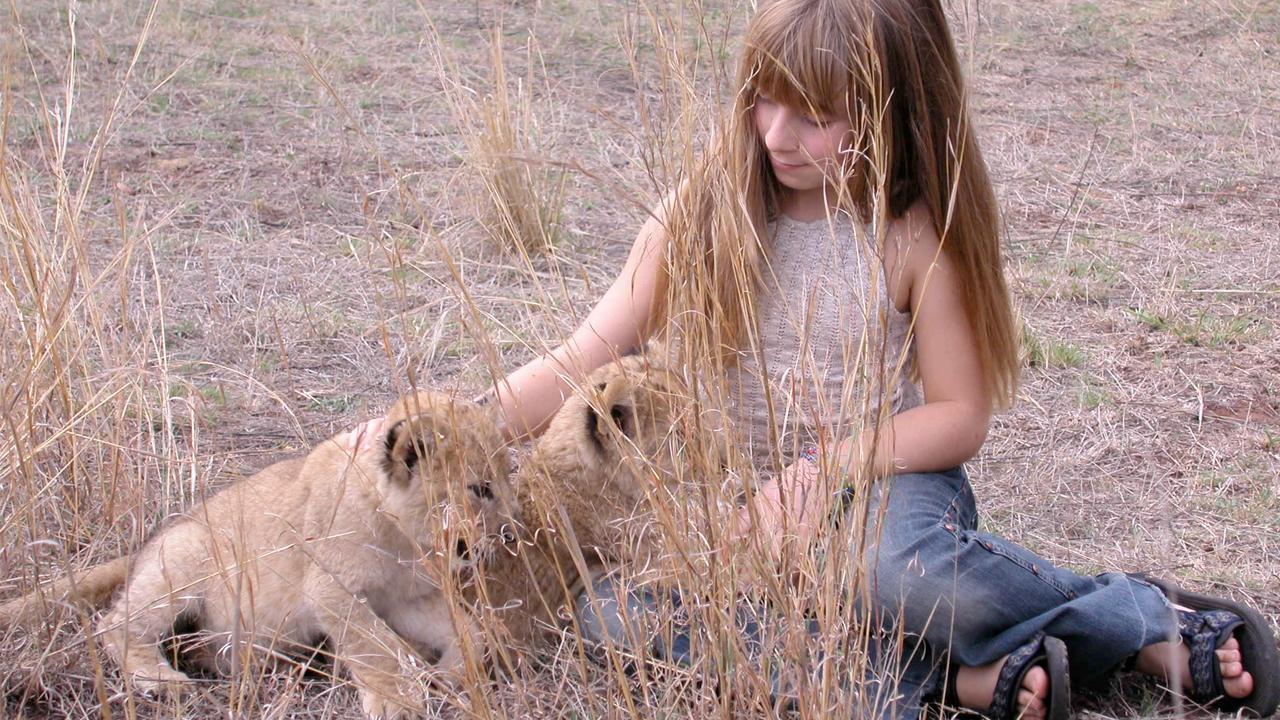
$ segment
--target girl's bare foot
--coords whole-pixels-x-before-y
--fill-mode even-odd
[[[973,667],[963,666],[957,671],[955,693],[961,705],[968,708],[983,710],[991,706],[994,691],[1000,671],[1007,657],[986,665]],[[1046,703],[1050,692],[1048,672],[1042,667],[1036,666],[1028,670],[1023,678],[1017,699],[1017,717],[1027,720],[1043,720],[1047,714]]]
[[[1183,643],[1160,642],[1143,648],[1137,655],[1136,668],[1141,672],[1165,678],[1175,690],[1185,694],[1197,689],[1192,686],[1189,664],[1190,660],[1190,649]],[[1238,640],[1232,636],[1216,650],[1223,685],[1228,696],[1234,698],[1248,697],[1253,691],[1253,677],[1243,666]]]

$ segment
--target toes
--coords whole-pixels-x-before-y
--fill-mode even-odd
[[[1235,677],[1241,674],[1244,670],[1241,656],[1239,652],[1233,651],[1218,651],[1217,656],[1220,672],[1223,677]]]
[[[1023,720],[1040,720],[1046,716],[1044,701],[1039,697],[1025,689],[1018,692],[1018,713],[1017,717]]]
[[[1227,676],[1224,672],[1223,685],[1227,696],[1234,698],[1242,698],[1251,695],[1253,691],[1253,680],[1251,674],[1240,669],[1239,674],[1232,676]]]
[[[1047,671],[1042,667],[1037,666],[1030,669],[1026,672],[1022,682],[1022,691],[1030,694],[1037,699],[1043,699],[1048,697],[1049,691],[1049,679]]]
[[[1044,667],[1032,667],[1025,675],[1018,696],[1019,716],[1025,720],[1038,720],[1045,717],[1046,712],[1045,702],[1049,693],[1049,677]]]
[[[1253,693],[1253,680],[1251,674],[1246,672],[1242,660],[1242,655],[1237,638],[1231,636],[1214,652],[1219,662],[1219,669],[1225,691],[1228,696],[1236,698],[1246,697]]]

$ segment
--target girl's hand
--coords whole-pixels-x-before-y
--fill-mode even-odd
[[[763,486],[749,502],[753,507],[745,506],[739,510],[737,521],[737,533],[739,537],[760,542],[770,561],[775,564],[781,560],[785,546],[791,544],[802,551],[812,543],[817,528],[826,511],[823,493],[819,487],[819,468],[813,460],[802,458],[786,468],[781,475]],[[757,523],[752,525],[752,509]]]
[[[339,434],[335,439],[350,456],[372,459],[376,453],[376,449],[382,445],[385,432],[385,419],[380,417],[363,422],[349,431]]]

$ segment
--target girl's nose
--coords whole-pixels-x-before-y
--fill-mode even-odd
[[[794,149],[797,141],[797,136],[792,125],[794,119],[793,112],[782,106],[776,107],[770,118],[764,138],[765,146],[772,151],[782,151]]]

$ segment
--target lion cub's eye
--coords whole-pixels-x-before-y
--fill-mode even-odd
[[[481,499],[490,500],[494,499],[494,495],[488,483],[481,484],[472,484],[468,486],[468,489],[477,497]]]

